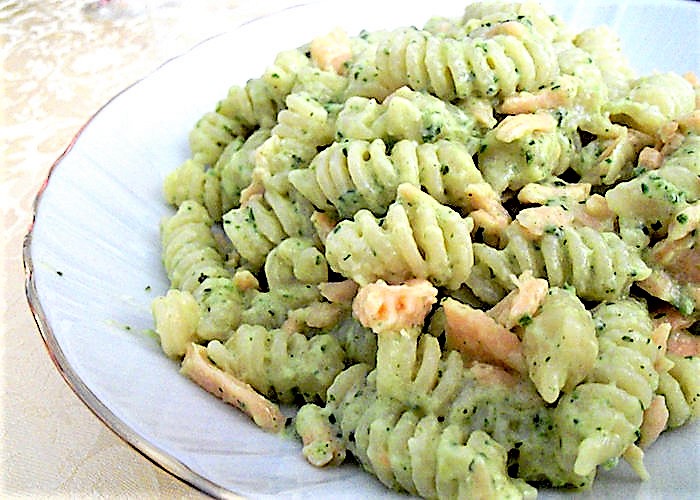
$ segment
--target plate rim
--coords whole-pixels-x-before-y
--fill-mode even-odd
[[[244,18],[226,30],[210,35],[186,49],[166,59],[123,88],[100,105],[77,130],[64,149],[49,168],[33,199],[30,211],[30,221],[22,241],[22,257],[24,273],[24,295],[46,351],[59,374],[85,407],[108,429],[122,441],[154,465],[174,478],[209,496],[220,498],[241,498],[238,494],[216,483],[190,468],[181,460],[160,448],[141,436],[102,402],[81,378],[68,360],[49,322],[39,297],[36,282],[35,264],[32,255],[32,247],[34,232],[42,199],[54,174],[60,165],[72,151],[87,129],[101,113],[123,95],[169,65],[195,51],[203,45],[231,34],[244,27],[267,17],[280,15],[287,11],[324,2],[324,0],[311,0],[274,6],[270,11],[262,14],[252,15],[243,11]]]

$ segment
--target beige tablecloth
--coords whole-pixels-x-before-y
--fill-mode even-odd
[[[3,263],[1,281],[3,303],[0,336],[0,368],[2,372],[2,387],[0,429],[0,497],[201,497],[199,493],[158,468],[106,428],[73,394],[52,363],[25,300],[21,242],[31,223],[33,199],[52,165],[81,127],[110,97],[159,66],[164,61],[212,35],[227,30],[252,17],[280,7],[283,2],[263,0],[101,0],[0,0],[0,212],[2,216]]]

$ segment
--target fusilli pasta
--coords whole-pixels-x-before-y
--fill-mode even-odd
[[[425,90],[445,100],[473,95],[490,96],[512,94],[518,90],[536,90],[540,85],[548,83],[557,73],[556,55],[547,44],[543,44],[537,34],[531,31],[523,24],[519,24],[520,28],[516,34],[496,34],[477,39],[465,38],[460,40],[436,36],[422,30],[407,28],[398,30],[380,44],[377,50],[378,80],[391,89],[407,85],[415,90]]]
[[[275,186],[271,183],[266,183],[262,188],[262,193],[257,192],[251,195],[245,204],[226,213],[223,217],[223,228],[235,248],[248,265],[255,270],[259,270],[264,264],[266,256],[278,244],[288,237],[298,237],[315,238],[316,231],[311,221],[312,205],[285,182],[280,186]]]
[[[459,107],[424,92],[412,90],[406,87],[401,87],[386,97],[382,103],[363,97],[355,96],[348,99],[338,114],[336,133],[337,139],[361,139],[368,140],[380,138],[388,142],[394,142],[405,139],[421,142],[433,142],[440,139],[445,139],[460,142],[470,147],[476,147],[478,136],[478,127],[474,118]]]
[[[600,353],[587,380],[562,398],[555,411],[555,421],[562,431],[562,455],[565,467],[572,462],[574,472],[582,476],[593,474],[596,466],[617,458],[634,446],[642,421],[644,409],[648,408],[659,382],[659,377],[654,367],[658,350],[652,339],[653,327],[645,306],[631,298],[598,306],[592,315],[596,324]]]
[[[535,485],[590,488],[599,466],[611,467],[622,457],[644,479],[643,451],[665,430],[685,425],[700,415],[700,270],[700,169],[699,80],[692,74],[635,75],[616,34],[604,26],[575,31],[534,2],[469,2],[460,18],[435,17],[424,25],[350,35],[338,29],[279,55],[262,75],[235,86],[191,129],[190,156],[164,180],[164,196],[176,212],[161,224],[162,259],[170,287],[151,307],[163,352],[182,363],[181,373],[246,413],[263,429],[277,432],[293,421],[305,458],[316,467],[340,465],[350,455],[388,487],[427,498],[533,498]],[[287,424],[278,402],[299,408]]]
[[[279,329],[269,330],[259,325],[241,325],[225,342],[211,341],[207,346],[207,354],[219,367],[248,383],[263,394],[285,403],[293,403],[297,397],[307,402],[323,400],[326,390],[343,367],[343,353],[336,339],[329,335],[318,335],[308,339],[302,334],[289,332]]]
[[[423,188],[440,203],[458,207],[468,207],[468,197],[465,188],[470,184],[484,181],[474,165],[469,149],[457,142],[442,140],[435,143],[419,144],[410,140],[402,140],[393,145],[390,152],[386,143],[380,139],[371,141],[353,140],[335,143],[318,154],[307,169],[290,172],[290,182],[320,210],[337,210],[340,218],[348,218],[361,209],[367,209],[377,216],[384,215],[395,198],[399,184],[406,183]]]
[[[580,297],[592,300],[606,300],[620,297],[627,293],[632,283],[649,276],[650,271],[637,253],[623,242],[615,233],[607,232],[600,233],[589,227],[556,226],[547,228],[540,238],[530,239],[516,221],[508,230],[508,244],[500,250],[481,243],[474,243],[475,270],[465,283],[483,300],[493,303],[493,296],[500,298],[515,287],[512,278],[527,270],[532,271],[535,277],[546,277],[552,286],[573,286]]]
[[[572,389],[589,375],[598,354],[598,342],[595,336],[595,327],[590,314],[573,292],[559,288],[552,288],[537,315],[526,325],[522,336],[524,356],[529,370],[529,375],[544,400],[550,404],[558,399],[561,389],[565,391]]]
[[[470,236],[471,222],[410,184],[401,184],[398,189],[397,201],[390,206],[385,218],[380,222],[367,209],[356,212],[353,221],[341,221],[326,239],[326,256],[332,269],[362,284],[366,284],[380,278],[390,282],[403,281],[411,277],[426,278],[438,285],[457,289],[468,277],[473,261]]]
[[[197,326],[197,336],[203,339],[224,338],[240,323],[242,294],[233,281],[233,277],[225,267],[223,258],[217,249],[217,245],[212,232],[212,221],[205,208],[193,201],[187,201],[180,205],[177,213],[162,224],[163,262],[173,287],[187,293],[191,293],[200,306],[200,316]]]

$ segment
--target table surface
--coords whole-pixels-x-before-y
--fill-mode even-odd
[[[281,7],[286,1],[232,0],[87,0],[0,0],[0,206],[3,228],[2,274],[0,280],[3,302],[0,324],[0,367],[2,378],[0,409],[0,497],[26,497],[105,496],[202,498],[201,494],[160,469],[120,439],[89,411],[69,388],[50,359],[25,299],[22,242],[31,222],[33,200],[53,164],[85,122],[112,96],[158,67],[161,63],[211,36],[228,30],[244,21]]]

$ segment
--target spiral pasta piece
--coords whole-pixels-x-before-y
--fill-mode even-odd
[[[152,302],[151,309],[155,322],[155,330],[159,337],[159,341],[164,353],[171,358],[181,358],[186,352],[188,345],[197,339],[197,327],[200,317],[200,310],[199,305],[191,293],[175,289],[171,289],[163,296],[158,297]]]
[[[589,375],[598,355],[598,342],[596,338],[594,324],[590,314],[573,292],[559,288],[554,288],[549,291],[540,310],[525,327],[522,336],[523,350],[530,378],[536,386],[539,393],[547,403],[554,403],[562,390],[569,391]]]
[[[275,58],[273,63],[266,69],[261,77],[251,80],[243,87],[235,86],[230,89],[228,95],[217,103],[216,111],[225,116],[233,118],[250,127],[260,126],[271,129],[275,122],[275,118],[287,95],[292,92],[298,80],[299,73],[304,69],[310,67],[311,61],[302,49],[293,49],[280,52]]]
[[[578,296],[584,299],[601,301],[619,298],[627,294],[632,283],[646,278],[651,272],[635,250],[626,244],[613,232],[599,232],[592,228],[567,226],[547,228],[541,237],[530,239],[516,222],[508,230],[508,244],[501,250],[479,243],[473,245],[475,261],[474,271],[467,281],[467,285],[481,300],[493,304],[492,300],[515,288],[512,278],[530,270],[535,277],[547,278],[551,286],[562,287],[569,285],[574,287]]]
[[[691,112],[695,109],[695,92],[692,85],[685,79],[676,73],[660,73],[642,77],[634,82],[628,94],[621,98],[610,102],[606,109],[610,114],[613,121],[630,125],[634,128],[653,136],[658,135],[663,124],[670,121],[674,121]]]
[[[271,133],[270,129],[261,128],[253,132],[238,148],[232,148],[233,143],[229,144],[218,159],[215,168],[219,175],[222,197],[231,201],[221,206],[228,207],[223,209],[222,214],[233,208],[240,206],[242,192],[250,185],[253,179],[253,172],[255,165],[256,150],[269,138]]]
[[[581,48],[591,56],[600,70],[601,75],[606,85],[609,95],[614,99],[620,97],[629,90],[630,84],[634,79],[634,73],[629,62],[623,53],[619,36],[611,28],[604,26],[600,26],[587,29],[577,34],[573,41],[576,47]]]
[[[274,175],[287,172],[291,170],[306,167],[308,162],[315,156],[319,149],[332,141],[335,129],[334,120],[319,100],[306,93],[293,93],[288,95],[285,101],[287,107],[280,111],[277,118],[277,122],[271,131],[271,135],[256,150],[256,167],[261,169],[269,175]]]
[[[580,476],[582,481],[590,483],[593,479],[597,466],[618,458],[630,447],[634,445],[643,415],[638,399],[612,384],[592,383],[583,383],[561,399],[554,413],[554,419],[562,437],[562,464],[564,468],[571,469]]]
[[[467,185],[484,181],[474,165],[469,149],[460,143],[442,140],[435,143],[419,144],[413,141],[403,140],[393,145],[389,153],[386,143],[379,138],[373,141],[353,140],[333,144],[317,155],[307,169],[290,172],[290,182],[320,210],[336,210],[341,218],[348,218],[361,209],[367,209],[376,215],[383,215],[395,198],[396,190],[399,184],[406,183],[423,188],[440,203],[460,207],[468,206]]]
[[[700,147],[700,136],[690,135],[684,137],[683,141],[678,149],[665,158],[660,168],[644,172],[628,181],[622,182],[606,192],[605,197],[611,210],[620,217],[621,234],[631,243],[646,247],[649,242],[649,236],[662,237],[667,234],[669,226],[677,215],[692,203],[700,199],[700,164],[697,160],[697,152]]]
[[[217,244],[212,233],[212,220],[204,207],[191,200],[181,204],[176,214],[169,218],[162,224],[161,233],[163,252],[163,262],[173,288],[192,295],[199,305],[201,316],[197,324],[196,335],[202,339],[224,339],[239,325],[243,300],[242,293],[235,284],[231,275],[224,265],[224,260],[217,250]],[[160,313],[155,319],[158,326]]]
[[[311,221],[313,206],[295,190],[284,183],[279,187],[269,183],[263,185],[263,193],[252,194],[243,206],[231,210],[223,215],[223,228],[236,250],[253,270],[259,270],[263,265],[266,257],[271,250],[289,236],[311,238],[315,238],[316,231]]]
[[[332,269],[362,285],[381,279],[390,282],[400,282],[412,278],[426,279],[438,286],[457,288],[467,279],[473,263],[470,232],[472,228],[471,220],[463,218],[456,212],[410,184],[400,184],[397,199],[390,207],[385,218],[378,220],[367,210],[358,210],[353,219],[340,222],[326,239],[326,257]]]
[[[225,269],[223,259],[217,249],[217,244],[212,233],[212,221],[206,209],[196,202],[190,200],[183,203],[175,214],[162,222],[161,229],[161,238],[163,249],[162,260],[172,287],[189,292],[196,296],[201,296],[211,284],[206,281],[229,277],[229,272]]]
[[[268,329],[259,325],[249,325],[243,324],[223,343],[217,340],[211,341],[207,346],[207,354],[221,369],[248,383],[257,390],[271,399],[284,403],[291,403],[299,398],[305,401],[322,401],[325,397],[326,391],[336,376],[343,368],[343,352],[337,340],[329,334],[320,334],[307,339],[303,334],[289,332],[279,329]]]
[[[645,305],[633,299],[627,299],[598,306],[593,312],[593,318],[597,324],[600,355],[588,380],[604,383],[613,383],[638,398],[643,408],[648,408],[658,383],[658,375],[655,366],[658,355],[658,349],[652,339],[653,325]]]
[[[351,46],[352,58],[348,61],[345,73],[348,79],[343,101],[359,96],[383,101],[394,89],[388,89],[381,84],[378,79],[378,72],[376,68],[376,54],[378,44],[390,34],[385,31],[362,31],[359,36],[351,38]]]
[[[193,159],[188,159],[175,170],[168,174],[163,185],[165,198],[168,203],[176,207],[186,200],[193,200],[205,207],[213,220],[220,220],[222,213],[231,208],[229,200],[222,196],[220,177],[216,171]],[[234,140],[230,145],[239,146]]]
[[[676,428],[693,419],[700,417],[700,384],[697,375],[700,370],[700,359],[696,356],[688,356],[684,357],[668,353],[667,357],[672,363],[672,367],[667,371],[660,373],[657,393],[664,396],[664,401],[669,413],[667,424],[669,428]]]
[[[349,366],[338,374],[326,392],[326,405],[321,407],[314,403],[303,405],[299,410],[295,418],[295,427],[304,444],[303,454],[310,463],[319,466],[342,463],[346,456],[346,452],[355,440],[355,431],[357,423],[363,412],[376,398],[376,388],[373,383],[374,377],[370,367],[362,362]]]
[[[250,135],[244,142],[240,137],[232,140],[225,148],[214,165],[210,167],[199,160],[190,158],[169,174],[164,181],[164,194],[167,202],[177,207],[186,200],[194,200],[205,207],[214,221],[220,221],[223,214],[229,210],[240,205],[240,196],[243,189],[251,183],[254,163],[251,157],[251,151],[255,150],[269,134],[269,129],[260,129]]]
[[[269,67],[261,77],[249,80],[244,86],[235,85],[229,89],[227,96],[218,102],[214,111],[206,112],[196,124],[190,134],[189,140],[193,158],[207,165],[214,165],[228,143],[235,138],[241,136],[245,137],[256,128],[273,128],[278,112],[283,108],[285,96],[291,92],[297,79],[297,75],[302,67],[310,65],[310,61],[302,51],[296,49],[280,53],[271,67]]]
[[[562,118],[562,124],[572,130],[578,128],[597,134],[609,136],[610,121],[603,108],[608,103],[610,96],[610,91],[603,72],[590,52],[574,44],[566,44],[558,54],[558,59],[561,76],[556,82],[558,92],[564,91],[566,97],[565,102],[576,101],[577,105],[583,107],[584,113],[567,113]]]
[[[214,111],[210,111],[201,116],[190,132],[189,137],[189,145],[191,152],[192,158],[202,165],[213,165],[218,159],[227,145],[237,137],[247,135],[247,130],[233,119],[223,115]]]
[[[411,407],[418,408],[427,413],[444,416],[449,409],[449,405],[462,388],[463,366],[461,356],[454,350],[443,356],[437,339],[431,335],[422,335],[418,341],[416,332],[402,331],[379,333],[377,344],[377,361],[376,376],[377,392],[380,397],[387,397],[402,401]]]
[[[556,126],[556,122],[553,117],[545,113],[512,115],[505,119],[494,129],[488,132],[484,138],[478,153],[478,166],[487,182],[499,193],[508,188],[516,190],[527,184],[560,174],[569,168],[574,147],[573,139],[564,131]]]
[[[508,96],[519,90],[535,90],[541,85],[546,84],[557,74],[556,56],[550,45],[543,43],[537,34],[527,29],[521,30],[518,36],[499,34],[486,38],[471,39],[467,38],[459,40],[432,35],[428,32],[411,28],[403,28],[396,31],[378,46],[376,62],[380,81],[385,87],[396,88],[406,85],[415,90],[424,90],[445,100],[471,96]]]
[[[442,139],[456,141],[475,148],[477,144],[477,138],[481,133],[474,118],[459,107],[422,91],[415,91],[405,86],[394,91],[380,103],[373,99],[357,96],[350,97],[339,111],[336,126],[336,138],[341,139],[358,139],[371,140],[379,137],[387,142],[394,142],[406,139],[421,143],[432,142]]]
[[[329,463],[332,458],[344,454],[344,446],[371,472],[385,485],[427,498],[479,497],[524,498],[534,495],[534,489],[521,480],[514,480],[506,473],[507,451],[483,431],[468,432],[458,425],[446,425],[441,419],[407,408],[395,400],[376,397],[374,372],[367,372],[367,366],[354,365],[340,374],[328,391],[326,407],[306,405],[300,409],[296,422],[297,429],[306,443],[303,451],[312,463]]]
[[[599,355],[591,373],[587,380],[561,399],[555,411],[555,419],[562,433],[562,457],[565,462],[573,463],[573,471],[582,476],[594,474],[596,466],[618,458],[633,447],[637,439],[643,416],[643,410],[649,407],[659,382],[659,376],[655,368],[658,349],[652,338],[653,327],[646,306],[632,298],[599,305],[592,313],[597,326],[599,345]]]

